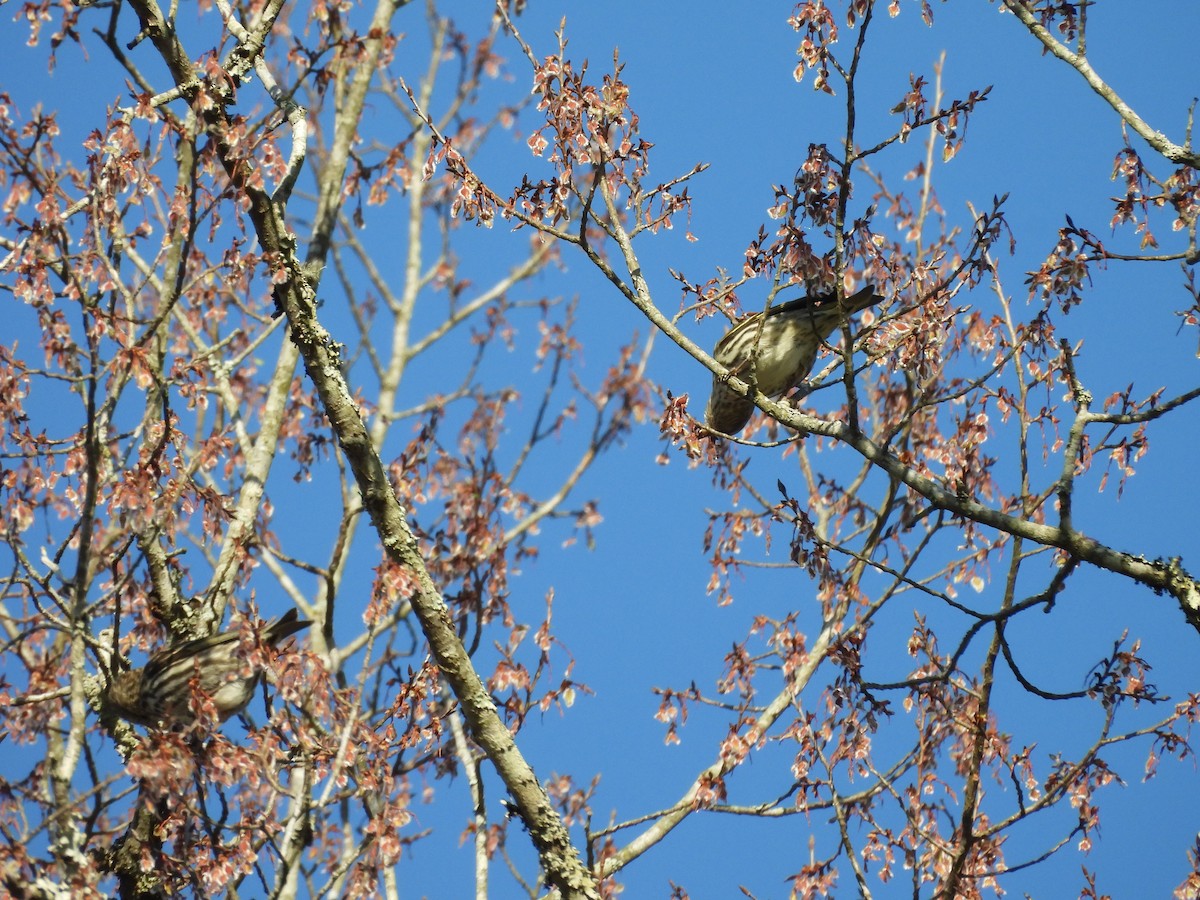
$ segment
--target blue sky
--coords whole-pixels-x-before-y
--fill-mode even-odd
[[[541,775],[568,770],[582,783],[601,773],[595,819],[632,817],[673,803],[712,756],[725,722],[697,710],[681,746],[664,747],[652,687],[713,687],[724,654],[758,612],[812,607],[811,634],[820,628],[810,582],[789,573],[749,578],[732,606],[719,608],[705,592],[704,508],[717,502],[704,471],[688,470],[679,456],[660,467],[658,430],[651,422],[589,472],[577,495],[601,497],[597,548],[546,552],[514,585],[514,605],[536,622],[547,587],[555,586],[558,632],[577,659],[576,676],[594,689],[565,718],[552,711],[522,732],[521,745]],[[785,26],[790,3],[644,2],[531,2],[519,25],[537,53],[550,53],[563,15],[572,55],[604,73],[618,47],[644,137],[655,144],[651,178],[666,180],[703,161],[711,168],[693,184],[695,244],[685,241],[683,225],[640,246],[645,273],[661,307],[673,313],[678,297],[668,266],[698,281],[740,267],[744,248],[764,221],[773,183],[787,183],[810,142],[835,143],[842,129],[840,105],[792,80],[798,36]],[[1017,255],[1003,260],[1006,290],[1021,298],[1024,278],[1053,245],[1064,215],[1108,238],[1112,159],[1121,145],[1120,123],[1074,72],[1046,56],[1013,18],[986,2],[934,3],[934,28],[921,24],[918,3],[903,0],[899,18],[877,17],[864,61],[859,132],[864,143],[886,136],[911,71],[929,77],[943,49],[948,97],[993,84],[989,98],[972,117],[966,149],[936,173],[938,195],[952,222],[967,223],[966,207],[1005,193]],[[1001,882],[1011,896],[1076,896],[1081,863],[1100,872],[1099,887],[1115,896],[1165,896],[1187,873],[1184,855],[1199,828],[1194,765],[1167,763],[1158,779],[1141,785],[1142,745],[1112,758],[1129,787],[1106,791],[1101,845],[1088,858],[1066,850],[1049,863]],[[1089,666],[1125,629],[1142,638],[1161,690],[1176,696],[1197,686],[1195,636],[1171,601],[1094,570],[1077,575],[1052,616],[1030,615],[1013,624],[1025,665],[1059,691],[1082,688]],[[1195,383],[1195,338],[1170,313],[1183,305],[1178,267],[1118,265],[1098,275],[1084,306],[1059,321],[1062,336],[1085,340],[1079,375],[1099,398],[1134,381],[1140,395],[1166,384],[1170,395]],[[785,896],[784,877],[807,859],[808,834],[818,834],[818,853],[830,849],[825,815],[766,823],[698,815],[624,873],[628,897],[666,896],[671,878],[700,900],[735,896],[743,884],[761,898]],[[1181,142],[1189,103],[1200,90],[1193,64],[1200,12],[1193,0],[1143,0],[1137,4],[1105,4],[1092,11],[1090,49],[1093,64],[1143,116]],[[1190,522],[1198,418],[1189,408],[1151,430],[1151,451],[1120,497],[1081,486],[1077,512],[1083,530],[1148,557],[1178,555],[1200,572],[1200,543]],[[53,76],[23,44],[22,25],[0,31],[0,85],[26,104],[33,91],[83,142],[98,104],[112,103],[122,91],[98,47],[86,69],[68,46]],[[422,823],[439,826],[439,834],[413,848],[413,866],[402,871],[402,897],[466,897],[472,876],[458,839],[468,811],[462,783],[437,786],[438,806],[417,809]],[[608,365],[606,352],[645,324],[580,257],[567,256],[567,271],[538,277],[528,290],[578,298],[589,345],[586,372],[598,382]],[[1042,753],[1074,749],[1062,726],[1074,715],[1094,729],[1094,715],[1072,713],[1007,690],[1004,701]],[[680,350],[660,340],[650,374],[673,393],[690,393],[695,412],[707,396],[709,374]],[[901,674],[912,609],[893,608],[871,637],[882,679]],[[476,163],[481,174],[503,184],[516,173],[547,174],[523,147],[499,138]],[[779,784],[778,754],[767,753],[734,776],[734,800],[769,797]],[[515,242],[502,226],[469,236],[480,281],[503,266]],[[1010,864],[1038,853],[1070,817],[1058,812],[1022,826],[1008,847]],[[767,486],[778,477],[799,487],[799,474],[773,450],[753,450],[751,468]],[[894,188],[924,149],[918,139],[881,157],[877,166]],[[502,45],[513,79],[487,89],[510,100],[524,95],[530,79],[515,44]],[[486,26],[485,4],[450,4],[470,35]],[[286,474],[276,478],[277,503],[314,504],[319,486],[288,496]],[[422,27],[413,5],[395,23],[418,46]],[[716,340],[721,328],[713,321],[687,326],[701,344]],[[279,523],[285,538],[302,547],[307,520]],[[373,547],[360,547],[359,585],[369,584]],[[401,237],[371,223],[383,257]],[[493,897],[513,896],[498,865]],[[904,895],[903,879],[875,896]],[[995,303],[983,287],[968,302]],[[850,871],[844,868],[841,895],[851,893]],[[846,449],[826,451],[836,469]],[[509,845],[530,861],[514,831]],[[1162,229],[1164,250],[1179,238]],[[993,453],[1016,445],[1003,435]]]
[[[783,576],[748,584],[732,607],[717,610],[702,593],[706,574],[699,555],[706,477],[675,464],[665,469],[652,465],[654,435],[650,432],[592,472],[590,485],[630,478],[629,489],[601,504],[606,517],[596,554],[569,551],[570,571],[589,596],[558,583],[561,622],[584,639],[568,641],[597,696],[524,740],[540,767],[559,768],[564,757],[603,772],[598,814],[609,796],[625,816],[668,804],[682,793],[687,773],[712,760],[698,712],[681,748],[658,746],[646,684],[711,686],[724,648],[758,610],[811,603],[809,585]],[[554,48],[552,33],[564,14],[571,52],[602,73],[618,46],[644,137],[656,143],[652,176],[664,180],[703,160],[712,166],[694,185],[693,245],[677,231],[640,248],[648,279],[666,308],[673,290],[668,265],[700,281],[721,266],[736,271],[746,244],[764,218],[772,183],[786,182],[809,142],[835,142],[842,126],[837,105],[791,79],[797,37],[782,24],[790,4],[746,4],[733,14],[727,4],[533,4],[520,25],[536,52]],[[1016,257],[1003,260],[1007,291],[1021,297],[1024,277],[1053,245],[1064,214],[1108,238],[1112,160],[1122,143],[1119,122],[1075,74],[1046,56],[1011,16],[1000,15],[994,3],[934,4],[935,28],[921,24],[916,3],[903,3],[899,19],[877,18],[867,55],[860,135],[883,137],[894,121],[884,114],[905,90],[909,71],[932,77],[932,64],[944,49],[946,95],[994,85],[988,100],[972,118],[965,151],[936,173],[937,191],[951,221],[965,223],[967,201],[981,209],[993,195],[1009,193],[1008,216],[1017,238]],[[1115,896],[1164,896],[1187,872],[1184,854],[1200,825],[1194,810],[1195,771],[1189,762],[1140,785],[1143,750],[1113,756],[1130,788],[1107,791],[1102,846],[1086,858],[1070,852],[1003,883],[1010,895],[1067,896],[1078,892],[1080,864],[1100,871],[1099,887]],[[1023,665],[1060,691],[1082,688],[1089,666],[1125,628],[1143,637],[1161,690],[1177,695],[1195,686],[1194,639],[1171,600],[1090,570],[1076,577],[1054,616],[1032,616],[1017,624]],[[1099,398],[1134,381],[1143,393],[1164,384],[1186,388],[1194,378],[1194,336],[1177,332],[1178,269],[1117,267],[1098,274],[1087,304],[1060,323],[1065,336],[1086,341],[1079,374]],[[742,883],[761,897],[782,896],[789,862],[807,858],[807,834],[816,830],[819,850],[828,849],[825,820],[735,824],[701,816],[625,872],[631,896],[664,896],[671,877],[701,899],[734,896]],[[1188,103],[1199,85],[1187,72],[1200,11],[1181,2],[1139,4],[1135,22],[1129,7],[1104,6],[1092,11],[1092,62],[1142,114],[1180,141]],[[1118,501],[1113,488],[1098,496],[1088,487],[1078,499],[1085,529],[1137,552],[1192,555],[1200,548],[1191,529],[1181,527],[1178,490],[1193,469],[1197,419],[1190,410],[1152,433],[1152,451]],[[1064,710],[1009,692],[1005,698],[1027,729],[1019,735],[1045,751],[1079,749],[1063,737]],[[663,343],[655,354],[655,376],[677,393],[690,391],[694,410],[707,394],[708,375],[681,351]],[[1069,818],[1060,812],[1021,826],[1008,845],[1010,863],[1035,855]],[[585,303],[602,308],[591,322],[629,318],[580,259],[569,270]],[[903,607],[871,638],[876,652],[898,664],[911,621]],[[916,140],[878,163],[894,186],[923,150]],[[736,776],[735,797],[752,797],[759,773],[753,765]],[[770,471],[772,451],[753,451],[752,468]],[[640,525],[648,516],[656,522],[652,543]],[[530,577],[555,579],[549,561]],[[875,896],[905,894],[903,881]],[[983,288],[970,301],[993,302]],[[707,322],[692,333],[716,335]]]
[[[681,4],[674,3],[532,4],[520,25],[536,52],[554,49],[552,34],[564,14],[572,53],[603,72],[618,46],[644,137],[656,143],[652,176],[664,180],[703,160],[712,166],[694,185],[693,245],[681,240],[679,230],[642,248],[642,263],[663,307],[673,291],[667,265],[701,281],[721,265],[736,272],[743,248],[764,218],[772,183],[786,183],[809,142],[836,142],[842,125],[837,105],[791,79],[797,36],[783,25],[791,4]],[[597,554],[571,553],[576,583],[591,576],[605,586],[599,597],[561,605],[562,622],[588,638],[569,642],[597,696],[524,742],[546,766],[573,755],[603,773],[598,813],[610,795],[623,813],[665,805],[680,796],[688,773],[712,760],[710,745],[685,729],[683,747],[658,746],[646,684],[711,686],[724,645],[759,609],[811,603],[809,585],[784,576],[748,585],[731,608],[715,609],[702,592],[706,574],[699,555],[705,476],[653,465],[651,433],[591,475],[597,485],[617,475],[635,480],[619,500],[607,499]],[[982,209],[993,195],[1009,193],[1008,216],[1018,241],[1015,258],[1003,260],[1007,291],[1021,297],[1024,277],[1053,245],[1064,214],[1108,238],[1112,160],[1122,143],[1119,122],[1073,72],[1046,56],[1017,23],[991,3],[934,4],[935,27],[925,28],[915,3],[904,3],[898,19],[877,18],[865,62],[859,135],[883,137],[895,121],[884,114],[901,96],[911,71],[932,79],[932,65],[944,49],[946,96],[994,85],[988,100],[972,118],[966,149],[936,174],[936,188],[951,221],[968,222],[967,201]],[[1113,760],[1131,788],[1107,791],[1102,846],[1086,858],[1070,852],[1003,883],[1011,896],[1060,897],[1078,892],[1080,864],[1099,870],[1099,887],[1115,896],[1165,896],[1187,870],[1184,855],[1197,830],[1194,767],[1185,762],[1146,785],[1139,784],[1144,747]],[[1081,688],[1090,665],[1126,627],[1144,639],[1159,687],[1170,694],[1195,688],[1192,635],[1171,600],[1090,570],[1076,577],[1056,616],[1032,616],[1016,625],[1024,665],[1061,691]],[[1184,389],[1194,381],[1194,335],[1176,333],[1178,269],[1117,267],[1098,275],[1088,304],[1060,323],[1065,336],[1086,341],[1079,374],[1099,398],[1134,381],[1144,393],[1166,383]],[[788,862],[806,859],[809,830],[818,832],[818,851],[829,848],[824,817],[786,823],[728,823],[704,817],[690,823],[625,872],[631,896],[664,896],[667,877],[685,885],[695,898],[730,897],[743,883],[761,897],[783,896]],[[1094,64],[1139,112],[1180,141],[1188,104],[1200,86],[1188,72],[1200,10],[1179,1],[1093,9],[1090,50]],[[1141,553],[1196,555],[1198,540],[1180,521],[1178,489],[1194,468],[1195,412],[1184,412],[1174,423],[1152,431],[1152,451],[1118,502],[1113,487],[1099,497],[1089,487],[1079,496],[1085,530]],[[1062,709],[1009,693],[1027,731],[1019,735],[1045,751],[1078,749],[1062,736]],[[707,394],[708,374],[665,342],[655,354],[656,376],[677,393],[690,391],[694,410]],[[1037,853],[1069,817],[1056,813],[1016,830],[1008,847],[1010,863]],[[873,650],[897,663],[912,619],[901,607],[872,638]],[[604,306],[600,317],[628,318],[580,260],[570,267],[586,302]],[[917,140],[877,163],[894,186],[924,150]],[[766,773],[742,771],[736,777],[735,797],[762,797],[747,785]],[[752,467],[770,472],[772,451],[753,451]],[[650,515],[657,537],[648,545],[638,524]],[[875,896],[908,895],[903,879]],[[611,734],[618,708],[620,737],[595,744],[597,736]],[[971,301],[992,303],[984,288]],[[692,333],[716,334],[710,322]],[[676,514],[657,514],[665,501]],[[662,642],[663,629],[680,637]]]

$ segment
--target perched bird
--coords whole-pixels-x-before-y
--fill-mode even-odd
[[[212,700],[221,722],[240,712],[249,702],[262,677],[262,669],[256,669],[237,654],[243,638],[237,630],[218,633],[166,647],[153,652],[143,668],[116,673],[110,683],[107,694],[109,703],[119,715],[130,721],[150,727],[167,727],[193,722],[194,715],[189,705],[194,685]],[[297,610],[293,609],[263,629],[263,641],[273,646],[285,638],[311,625],[310,621],[298,619]]]
[[[882,301],[872,286],[845,298],[843,312],[834,293],[802,297],[771,308],[766,314],[756,313],[741,320],[717,342],[712,356],[741,380],[756,383],[758,390],[767,396],[779,397],[806,378],[815,362],[819,348],[847,317]],[[705,424],[713,430],[732,435],[742,430],[755,410],[753,402],[730,389],[725,378],[714,374],[712,391],[705,413]]]

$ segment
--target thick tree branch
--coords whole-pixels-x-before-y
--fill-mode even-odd
[[[1200,166],[1200,155],[1191,151],[1189,147],[1176,144],[1165,135],[1153,128],[1136,113],[1095,71],[1082,53],[1076,53],[1060,42],[1041,24],[1029,7],[1027,0],[1003,0],[1004,5],[1043,45],[1049,52],[1074,68],[1094,91],[1108,103],[1126,123],[1154,149],[1170,161],[1195,167]]]
[[[1179,558],[1151,560],[1111,548],[1074,529],[1044,525],[990,508],[970,498],[947,490],[932,479],[920,474],[864,435],[854,433],[845,424],[814,418],[769,401],[762,407],[786,425],[823,434],[845,442],[887,473],[900,480],[937,507],[1004,532],[1063,550],[1098,567],[1126,576],[1158,592],[1167,592],[1177,599],[1189,623],[1200,631],[1200,584],[1183,568]]]
[[[281,207],[253,181],[249,162],[236,152],[227,134],[224,109],[206,109],[202,120],[231,181],[247,200],[247,211],[263,251],[278,262],[276,304],[289,320],[292,339],[299,351],[357,481],[365,507],[391,560],[412,572],[420,587],[411,600],[437,665],[457,697],[475,739],[496,768],[530,832],[549,882],[566,898],[598,898],[596,887],[534,772],[519,751],[458,636],[449,610],[427,571],[408,521],[344,378],[337,344],[316,318],[316,278],[328,248],[328,237],[337,219],[343,166],[327,167],[323,174],[315,234],[306,265],[298,258],[295,236],[288,230]],[[165,58],[178,85],[190,84],[194,78],[188,58],[154,0],[132,0],[145,31]],[[387,24],[398,5],[395,0],[383,0],[376,9],[368,60],[382,52]],[[360,64],[356,86],[364,93],[376,66]]]
[[[549,880],[567,898],[598,898],[594,882],[580,861],[568,833],[498,714],[496,705],[474,669],[443,598],[430,577],[406,517],[341,372],[340,360],[332,340],[316,318],[314,304],[305,283],[288,283],[279,295],[291,325],[293,336],[354,474],[367,510],[389,557],[414,575],[420,590],[410,599],[439,669],[460,702],[474,738],[491,760],[527,825]]]

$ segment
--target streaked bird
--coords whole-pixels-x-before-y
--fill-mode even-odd
[[[241,631],[223,632],[169,646],[153,652],[143,668],[116,673],[111,680],[107,694],[108,702],[118,715],[130,721],[150,727],[169,727],[176,724],[189,724],[195,717],[189,705],[194,687],[211,699],[221,722],[238,713],[249,703],[262,677],[262,670],[252,666],[238,653],[242,640]],[[299,619],[297,611],[293,609],[262,631],[264,642],[274,646],[287,637],[311,625],[310,621]]]
[[[755,313],[741,320],[717,342],[712,355],[741,380],[756,383],[758,390],[769,397],[779,397],[806,378],[814,364],[820,347],[846,318],[882,301],[872,286],[845,298],[843,309],[839,307],[836,294],[829,293],[795,299],[772,308],[765,314]],[[742,430],[756,409],[752,401],[735,393],[722,376],[714,375],[712,392],[705,413],[706,426],[731,436]]]

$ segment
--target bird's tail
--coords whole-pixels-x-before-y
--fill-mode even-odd
[[[310,626],[312,621],[300,619],[297,610],[293,608],[268,626],[265,632],[266,639],[272,644],[277,644],[285,638]]]
[[[854,314],[883,301],[884,297],[877,293],[874,286],[868,286],[845,298],[845,304],[850,313]]]

